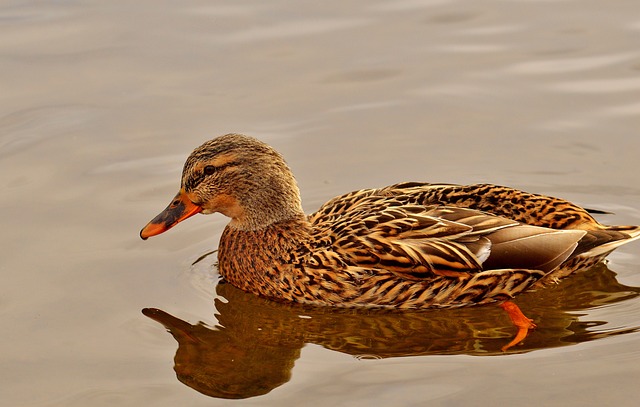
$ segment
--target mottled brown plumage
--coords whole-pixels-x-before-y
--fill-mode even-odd
[[[193,152],[184,165],[181,191],[167,209],[141,231],[143,239],[160,233],[193,214],[220,212],[232,218],[221,237],[218,256],[220,273],[230,283],[242,289],[268,298],[321,305],[408,308],[447,307],[503,301],[531,288],[540,286],[600,261],[615,248],[640,236],[640,226],[602,226],[584,209],[564,200],[523,192],[515,189],[486,184],[464,186],[443,184],[405,183],[378,189],[360,190],[332,199],[310,216],[303,214],[298,188],[290,170],[278,152],[258,140],[238,134],[229,134],[207,142]]]

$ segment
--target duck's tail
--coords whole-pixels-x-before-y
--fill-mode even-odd
[[[617,248],[640,238],[640,226],[607,226],[601,230],[589,231],[581,240],[573,256],[579,256],[584,258],[597,257],[605,255]]]
[[[546,275],[534,284],[533,288],[543,287],[554,283],[580,269],[584,269],[592,266],[603,260],[610,252],[619,247],[640,238],[640,226],[607,226],[597,230],[588,230],[578,243],[576,248],[569,258],[556,269]]]

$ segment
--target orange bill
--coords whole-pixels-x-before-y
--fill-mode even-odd
[[[144,240],[152,236],[154,236],[164,232],[174,226],[178,223],[202,211],[201,207],[193,203],[182,190],[174,197],[174,198],[170,204],[158,215],[143,228],[140,233],[140,237]]]

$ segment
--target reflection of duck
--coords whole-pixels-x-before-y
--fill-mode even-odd
[[[509,321],[499,309],[492,307],[410,311],[316,307],[270,301],[243,292],[228,284],[220,283],[216,289],[221,299],[216,299],[218,325],[212,328],[200,324],[192,325],[157,309],[144,309],[144,314],[163,324],[179,343],[175,358],[175,368],[178,378],[187,385],[207,395],[224,398],[245,398],[264,394],[288,381],[295,361],[305,343],[314,343],[329,349],[360,357],[378,358],[443,354],[491,355],[506,354],[500,350],[510,335]],[[638,327],[609,330],[601,328],[605,321],[578,320],[578,316],[591,307],[614,303],[638,296],[640,289],[622,285],[616,281],[615,274],[600,264],[548,289],[524,294],[519,298],[523,307],[532,311],[542,321],[538,329],[532,332],[524,343],[506,352],[523,352],[584,342],[608,336],[637,331]]]
[[[140,232],[144,239],[162,232],[194,214],[220,212],[232,218],[221,238],[219,249],[219,270],[226,280],[237,287],[266,297],[317,305],[348,306],[372,306],[409,309],[458,306],[506,300],[536,285],[555,280],[578,269],[595,264],[615,248],[640,236],[640,227],[601,226],[586,210],[566,201],[492,185],[461,186],[440,184],[406,183],[379,189],[360,190],[335,198],[307,218],[302,211],[298,188],[290,170],[279,153],[257,139],[230,133],[205,143],[190,155],[184,166],[181,189],[170,205]],[[512,303],[507,303],[519,326],[525,329],[533,326]]]

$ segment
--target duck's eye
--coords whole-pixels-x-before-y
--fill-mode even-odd
[[[210,165],[208,165],[204,167],[203,171],[204,175],[210,175],[214,174],[215,170],[216,170],[214,166]]]

